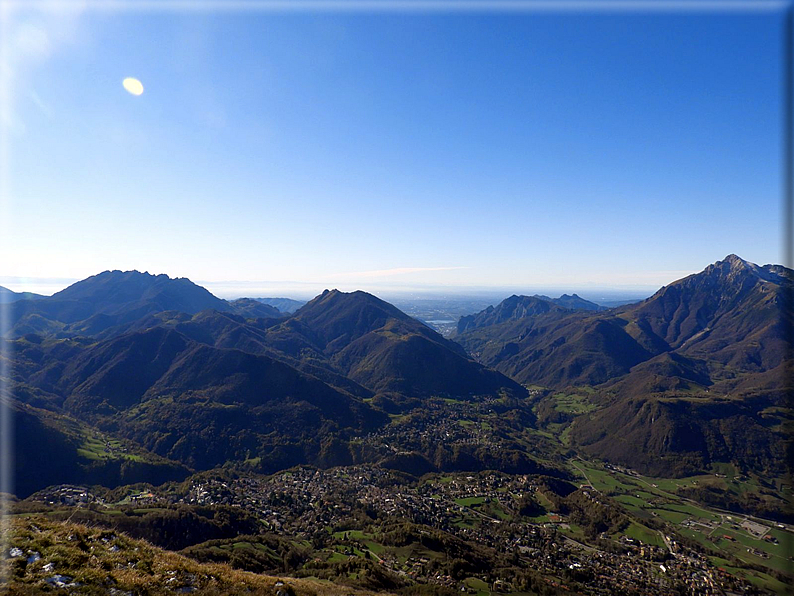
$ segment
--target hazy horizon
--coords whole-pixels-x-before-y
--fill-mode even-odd
[[[250,298],[289,298],[300,300],[312,299],[326,289],[337,289],[344,292],[361,290],[386,298],[407,298],[413,296],[418,298],[465,297],[489,298],[514,294],[543,294],[555,297],[565,293],[569,294],[576,293],[585,298],[593,300],[618,300],[639,297],[648,297],[662,286],[643,285],[607,286],[557,286],[547,285],[525,286],[427,286],[360,284],[325,284],[316,282],[262,281],[228,282],[218,282],[203,280],[190,280],[223,299]],[[81,280],[77,279],[27,279],[0,277],[0,286],[16,292],[29,292],[49,296]]]
[[[564,294],[578,294],[582,297],[598,303],[631,299],[643,299],[651,295],[664,286],[692,274],[698,273],[712,263],[706,263],[701,268],[690,271],[646,272],[645,278],[658,278],[658,283],[629,283],[623,284],[575,283],[566,285],[550,283],[495,285],[420,284],[408,282],[403,283],[387,282],[354,282],[275,280],[190,280],[223,299],[250,298],[289,298],[307,301],[328,289],[337,289],[344,292],[362,290],[385,298],[406,299],[412,297],[419,299],[453,297],[458,298],[463,297],[489,299],[518,294],[530,295],[539,294],[555,297]],[[55,278],[17,277],[0,275],[0,286],[16,292],[30,292],[49,296],[85,278]],[[172,278],[178,277],[163,271],[145,272],[154,275],[165,274]],[[758,265],[779,264],[775,263],[754,263]],[[87,277],[102,273],[98,271]]]
[[[701,268],[693,271],[657,272],[656,275],[667,275],[666,281],[656,284],[600,284],[596,283],[563,285],[550,283],[499,285],[475,285],[396,283],[392,282],[336,283],[332,281],[256,280],[190,280],[223,299],[274,297],[281,297],[305,300],[312,298],[328,288],[347,292],[363,290],[384,298],[406,299],[413,296],[419,299],[451,297],[491,298],[506,297],[512,294],[545,294],[553,297],[575,293],[594,302],[648,297],[663,286],[700,271],[708,264]],[[85,278],[25,278],[0,275],[0,286],[16,292],[30,292],[49,296]],[[145,272],[154,275],[165,274],[172,278],[178,277],[165,272]]]

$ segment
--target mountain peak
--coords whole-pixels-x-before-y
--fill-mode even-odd
[[[751,269],[757,266],[743,259],[737,255],[732,253],[728,255],[720,262],[715,264],[727,264],[733,269]]]
[[[716,276],[720,278],[737,279],[749,273],[758,275],[760,271],[760,267],[743,259],[735,254],[729,254],[723,260],[717,261],[707,267],[701,272],[674,282],[671,285],[684,282],[691,277],[712,277]]]
[[[339,314],[358,317],[358,312],[362,309],[373,309],[388,316],[400,319],[411,319],[392,305],[369,293],[359,290],[351,292],[343,292],[337,289],[327,290],[310,301],[295,313],[303,318],[316,316],[321,312],[325,313],[332,309]]]
[[[568,310],[556,304],[551,298],[543,296],[519,296],[514,294],[495,306],[490,306],[477,314],[462,316],[459,320],[457,326],[457,333],[460,334],[466,331],[502,323],[509,320],[513,320],[544,315],[552,311],[564,312]]]
[[[99,313],[110,314],[129,311],[175,310],[192,314],[207,309],[226,311],[230,309],[226,301],[217,298],[204,288],[195,284],[186,278],[170,278],[167,274],[152,275],[147,272],[114,270],[106,271],[77,282],[53,295],[52,299],[74,301],[90,304],[96,309],[93,314]]]
[[[106,270],[93,277],[110,276],[116,276],[125,275],[129,276],[154,277],[170,277],[166,274],[151,274],[147,271],[141,272],[136,269],[128,270],[123,270],[116,269],[112,270]]]
[[[767,265],[761,266],[745,260],[734,254],[730,254],[722,260],[710,265],[702,272],[689,277],[722,279],[728,282],[741,285],[762,282],[766,282],[779,285],[784,284],[790,284],[794,276],[791,270],[781,265]],[[674,284],[684,282],[690,278],[685,278]]]

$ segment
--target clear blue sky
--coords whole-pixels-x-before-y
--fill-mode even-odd
[[[86,10],[67,14],[19,11],[5,22],[5,60],[13,65],[10,105],[2,114],[9,150],[9,227],[4,234],[3,277],[18,277],[17,289],[33,278],[81,278],[106,269],[136,269],[205,281],[293,281],[348,288],[384,284],[557,287],[662,285],[734,252],[759,264],[781,261],[781,13],[413,13],[114,13]],[[141,79],[145,93],[133,97],[120,84],[126,76]]]

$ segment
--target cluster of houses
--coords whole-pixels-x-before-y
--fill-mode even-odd
[[[257,514],[271,531],[298,538],[309,538],[319,528],[363,528],[360,511],[365,510],[372,516],[369,531],[374,536],[380,523],[406,521],[434,528],[487,548],[519,568],[533,569],[562,587],[576,578],[585,578],[592,593],[612,594],[616,589],[631,593],[666,593],[684,586],[692,594],[721,594],[734,588],[741,589],[741,582],[714,567],[706,558],[667,537],[665,549],[644,544],[626,535],[618,541],[617,548],[606,551],[567,537],[567,519],[560,512],[547,516],[548,521],[533,523],[515,514],[516,504],[522,495],[538,491],[537,478],[531,475],[509,475],[492,472],[434,477],[415,484],[405,484],[393,473],[375,466],[363,465],[325,470],[302,467],[268,477],[244,475],[234,480],[207,480],[194,484],[182,499],[189,503],[236,505]],[[419,582],[437,584],[469,592],[472,588],[437,570],[430,558],[418,555],[407,558],[388,548],[369,551],[365,540],[353,538],[348,530],[336,539],[350,558],[363,552],[391,571]],[[490,585],[509,592],[510,577],[501,577],[495,571],[481,579]],[[592,499],[602,499],[596,490],[584,488]],[[495,507],[503,513],[499,517],[491,514]]]

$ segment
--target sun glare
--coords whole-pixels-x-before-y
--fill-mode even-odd
[[[128,77],[123,80],[122,84],[126,91],[135,96],[139,96],[143,93],[144,89],[142,84],[137,78]]]

